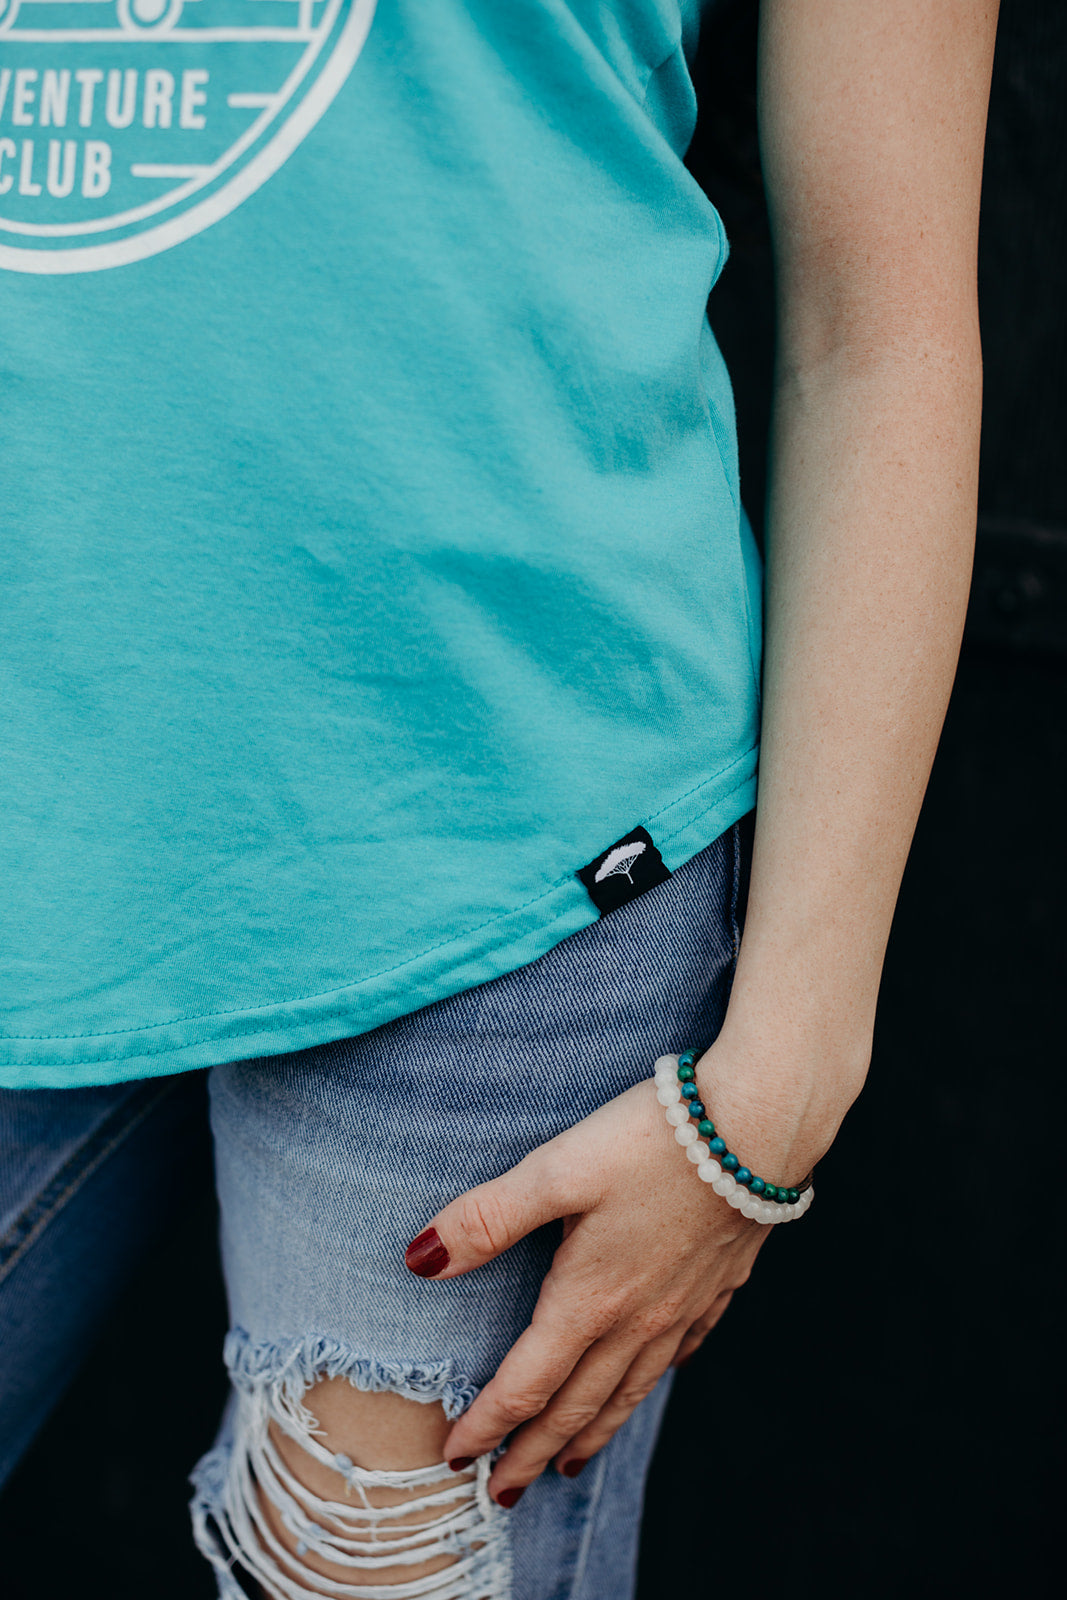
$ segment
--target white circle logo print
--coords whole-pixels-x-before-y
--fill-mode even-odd
[[[378,0],[0,0],[0,268],[38,274],[88,272],[128,264],[173,247],[225,217],[273,175],[319,120],[344,83],[367,37]]]

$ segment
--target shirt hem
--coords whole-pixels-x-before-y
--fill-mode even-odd
[[[104,1034],[5,1041],[8,1046],[26,1046],[0,1065],[0,1087],[10,1089],[82,1087],[170,1075],[235,1061],[289,1053],[365,1032],[534,961],[566,937],[597,920],[598,913],[577,876],[571,873],[537,896],[396,965],[330,992]],[[753,748],[727,769],[630,824],[644,826],[652,836],[669,870],[674,870],[715,839],[755,805],[757,748]]]

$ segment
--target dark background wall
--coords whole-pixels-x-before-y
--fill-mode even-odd
[[[697,1360],[680,1376],[653,1470],[643,1544],[641,1600],[712,1594],[727,1574],[746,1591],[809,1600],[1063,1592],[1050,1550],[1062,1498],[1062,1233],[1042,1175],[1056,1170],[1063,1124],[1067,779],[1067,339],[1063,266],[1067,235],[1067,7],[1038,0],[1003,0],[990,113],[981,237],[980,287],[986,374],[979,528],[972,601],[960,669],[898,907],[883,985],[871,1079],[819,1174],[818,1207],[804,1227],[768,1242],[755,1276]],[[723,213],[734,248],[710,310],[736,384],[746,504],[760,515],[773,343],[770,258],[754,128],[754,5],[725,5],[703,48],[707,107],[689,163]],[[700,1507],[688,1527],[681,1505]]]
[[[957,684],[903,889],[887,964],[871,1080],[820,1172],[818,1211],[767,1245],[756,1276],[677,1386],[651,1476],[639,1600],[729,1591],[815,1600],[985,1596],[1002,1587],[1039,1596],[1059,1592],[1050,1552],[1061,1495],[1056,1415],[1063,1402],[1058,1161],[1065,1118],[1062,1027],[1067,879],[1067,514],[1064,275],[1067,222],[1067,8],[1040,0],[1003,0],[988,144],[981,259],[986,398],[979,538],[972,606]],[[9,1600],[38,1600],[98,1590],[117,1600],[208,1600],[214,1588],[188,1543],[184,1473],[212,1436],[224,1390],[217,1355],[224,1323],[206,1148],[186,1175],[193,1203],[142,1263],[81,1372],[0,1500],[0,1587]],[[725,216],[733,253],[713,300],[713,320],[736,381],[746,502],[759,520],[773,338],[770,259],[754,135],[754,5],[725,0],[702,46],[702,121],[689,163]]]

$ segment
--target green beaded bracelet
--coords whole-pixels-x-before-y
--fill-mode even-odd
[[[722,1138],[717,1136],[714,1123],[705,1116],[705,1108],[695,1093],[691,1096],[686,1094],[685,1084],[693,1084],[695,1089],[695,1063],[699,1053],[695,1050],[688,1050],[680,1054],[678,1060],[677,1078],[682,1085],[682,1098],[689,1100],[689,1113],[697,1122],[698,1135],[709,1140],[709,1151],[726,1171],[731,1172],[737,1183],[749,1188],[752,1193],[778,1203],[796,1204],[802,1192],[811,1185],[814,1173],[810,1172],[795,1187],[770,1184],[741,1164],[736,1156],[728,1150]]]
[[[765,1223],[788,1220],[803,1214],[813,1199],[812,1172],[794,1186],[770,1183],[744,1166],[739,1157],[728,1149],[700,1098],[695,1079],[695,1062],[699,1054],[697,1050],[685,1050],[677,1057],[672,1072],[672,1057],[661,1057],[656,1066],[658,1097],[667,1109],[668,1121],[674,1126],[677,1140],[687,1145],[690,1159],[700,1163],[697,1174],[712,1185],[728,1202],[747,1216]],[[697,1138],[707,1141],[706,1152],[697,1149]],[[675,1108],[685,1108],[686,1119],[680,1118]]]

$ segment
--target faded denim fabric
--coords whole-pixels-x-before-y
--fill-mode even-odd
[[[234,1390],[215,1446],[195,1469],[194,1525],[200,1546],[215,1563],[222,1600],[245,1600],[255,1578],[264,1593],[293,1600],[317,1594],[472,1600],[622,1600],[633,1588],[644,1479],[670,1383],[669,1375],[579,1479],[545,1473],[509,1513],[486,1497],[487,1462],[463,1485],[434,1468],[420,1474],[369,1474],[322,1449],[304,1404],[309,1386],[321,1376],[346,1376],[360,1388],[394,1391],[460,1414],[527,1325],[559,1235],[558,1224],[541,1230],[492,1263],[447,1284],[422,1281],[404,1267],[404,1248],[441,1206],[475,1184],[491,1178],[649,1073],[656,1055],[714,1039],[724,1016],[738,943],[738,897],[744,864],[741,826],[734,826],[655,888],[564,940],[531,964],[364,1034],[293,1053],[220,1065],[208,1073],[231,1327],[224,1351]],[[458,1560],[431,1578],[403,1585],[331,1584],[271,1543],[255,1503],[254,1482],[269,1495],[305,1549],[366,1569],[385,1521],[365,1491],[382,1482],[418,1488],[439,1519],[408,1542],[411,1563],[447,1551]],[[266,1431],[270,1420],[349,1480],[349,1502],[326,1506],[288,1478]],[[0,1133],[12,1146],[28,1106],[71,1107],[74,1122],[96,1098],[124,1103],[144,1085],[116,1089],[10,1092],[0,1097]],[[34,1213],[58,1163],[11,1159],[0,1171],[25,1178],[21,1207],[0,1192],[7,1238]],[[0,1355],[32,1323],[32,1296],[22,1291],[16,1315],[0,1283]],[[19,1258],[26,1273],[49,1240],[46,1226]],[[33,1137],[46,1136],[48,1119],[36,1118]],[[137,1212],[135,1181],[124,1210]]]

